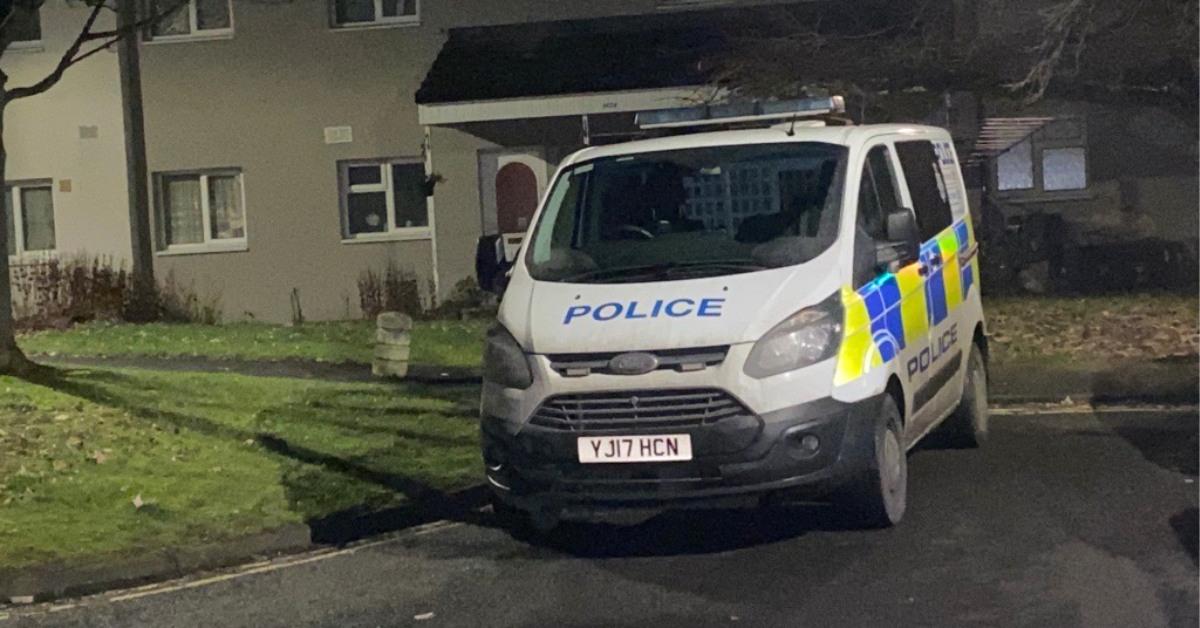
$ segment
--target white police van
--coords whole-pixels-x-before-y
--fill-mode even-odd
[[[776,126],[675,135],[581,150],[564,160],[527,233],[485,348],[481,411],[484,461],[497,512],[511,522],[550,526],[564,518],[600,518],[612,512],[753,505],[768,497],[832,498],[865,524],[887,526],[900,522],[906,507],[906,452],[943,421],[948,435],[971,447],[987,435],[986,343],[974,236],[955,150],[946,130],[918,125],[828,125],[814,118],[841,110],[836,98],[759,104],[732,122],[771,120]],[[711,107],[639,113],[644,129],[723,122]]]

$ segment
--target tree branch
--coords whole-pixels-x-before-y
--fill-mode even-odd
[[[62,56],[53,71],[41,80],[30,86],[14,88],[8,91],[8,101],[36,95],[45,92],[60,81],[67,69],[103,50],[108,49],[126,37],[133,36],[144,28],[157,22],[186,4],[189,0],[177,0],[168,6],[165,10],[153,12],[147,17],[116,29],[103,31],[91,31],[101,11],[108,7],[104,0],[98,0],[94,5],[78,35]],[[108,40],[103,43],[81,54],[80,50],[87,41]]]
[[[102,10],[103,3],[99,3],[93,6],[79,34],[61,57],[53,71],[41,80],[31,86],[15,88],[9,91],[8,96],[9,101],[31,96],[44,92],[57,83],[62,77],[67,69],[76,62],[74,58],[82,46],[87,36]]]

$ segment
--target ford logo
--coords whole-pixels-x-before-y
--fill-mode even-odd
[[[657,368],[659,364],[658,358],[654,354],[642,352],[631,352],[617,355],[610,360],[608,366],[611,373],[622,375],[639,375],[651,372]]]

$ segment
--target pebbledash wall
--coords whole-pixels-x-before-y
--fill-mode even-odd
[[[399,5],[416,6],[417,15],[407,22],[358,27],[334,27],[330,0],[299,0],[288,4],[233,1],[231,30],[143,44],[142,65],[148,160],[155,190],[160,190],[163,173],[240,175],[244,193],[245,239],[179,247],[166,246],[161,210],[153,214],[160,239],[155,266],[159,279],[170,275],[204,295],[219,296],[225,317],[285,321],[292,316],[291,294],[296,290],[306,319],[336,319],[360,316],[357,280],[366,269],[382,270],[391,262],[416,275],[424,288],[435,283],[442,298],[462,279],[474,276],[475,242],[481,231],[476,152],[490,144],[467,134],[434,133],[426,155],[426,130],[419,124],[414,95],[452,27],[632,14],[698,4],[657,0],[612,0],[590,3],[549,0],[454,0],[410,0]],[[392,159],[422,163],[428,156],[432,170],[443,177],[432,199],[430,228],[347,238],[342,209],[340,164],[361,160]]]
[[[16,265],[52,255],[94,254],[109,257],[122,264],[130,257],[130,245],[123,120],[116,52],[102,52],[73,67],[59,84],[44,94],[11,102],[6,111],[4,139],[8,155],[6,173],[8,186],[49,187],[53,210],[53,247],[44,251],[46,234],[43,226],[35,251],[26,251],[22,242],[11,261]],[[86,18],[88,10],[82,3],[47,2],[41,10],[41,40],[16,44],[0,57],[0,67],[9,77],[8,88],[29,85],[50,73]],[[111,16],[104,14],[97,27],[102,30],[113,27]]]

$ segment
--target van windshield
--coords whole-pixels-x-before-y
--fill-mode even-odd
[[[527,249],[526,262],[534,280],[588,283],[663,281],[740,273],[799,264],[812,259],[833,245],[838,230],[847,148],[813,141],[791,143],[723,146],[645,153],[597,159],[566,170],[557,178]]]

